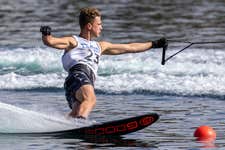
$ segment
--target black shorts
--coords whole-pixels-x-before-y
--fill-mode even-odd
[[[75,94],[76,92],[81,86],[89,84],[90,85],[94,86],[94,81],[95,79],[93,71],[86,65],[82,64],[77,64],[70,69],[69,74],[65,80],[64,86],[66,99],[68,103],[70,108],[72,109],[73,104],[77,101],[80,102],[80,101],[76,99]]]

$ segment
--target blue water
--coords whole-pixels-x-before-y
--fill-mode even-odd
[[[60,61],[63,52],[42,45],[39,29],[41,25],[50,25],[53,29],[53,35],[60,36],[79,33],[78,16],[79,9],[85,6],[96,6],[103,12],[103,36],[96,40],[105,40],[115,43],[137,42],[152,40],[165,36],[169,39],[181,41],[202,42],[225,41],[225,29],[224,25],[225,17],[225,2],[221,0],[209,1],[211,0],[200,1],[194,0],[182,2],[178,0],[168,1],[150,1],[144,0],[140,1],[126,0],[116,2],[110,0],[102,2],[97,0],[91,1],[54,1],[47,0],[42,2],[34,0],[27,1],[17,0],[6,1],[2,0],[0,8],[1,15],[0,32],[0,143],[2,149],[113,149],[167,149],[171,150],[180,149],[188,149],[192,150],[209,148],[214,149],[224,149],[225,143],[224,133],[225,129],[224,124],[225,84],[225,48],[225,43],[194,45],[171,59],[162,67],[161,62],[162,49],[153,49],[144,53],[115,56],[101,56],[96,84],[97,105],[91,114],[88,122],[82,123],[64,118],[69,111],[64,95],[63,84],[67,74],[63,69]],[[98,122],[108,121],[143,114],[149,112],[155,112],[160,114],[160,120],[151,126],[138,132],[127,135],[117,139],[99,139],[57,138],[49,136],[42,136],[38,137],[7,134],[8,133],[19,133],[53,131],[83,126]],[[196,141],[192,134],[199,125],[208,125],[213,127],[217,133],[217,139],[212,143],[204,143]],[[167,58],[189,44],[181,42],[170,42],[168,47]]]

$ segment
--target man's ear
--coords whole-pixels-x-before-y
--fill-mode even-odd
[[[88,30],[91,30],[92,28],[92,24],[90,23],[89,22],[86,26]]]

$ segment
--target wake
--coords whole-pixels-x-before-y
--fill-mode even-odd
[[[87,120],[84,124],[84,122],[77,121],[74,119],[67,119],[64,117],[60,116],[52,116],[45,114],[28,110],[23,109],[9,104],[1,103],[0,101],[0,133],[34,133],[49,132],[65,130],[72,129],[84,126],[90,125]]]

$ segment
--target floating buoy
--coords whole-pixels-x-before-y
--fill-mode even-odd
[[[206,125],[202,126],[201,126],[196,129],[194,133],[194,137],[198,138],[196,139],[199,140],[215,140],[216,136],[216,133],[212,127],[208,126],[204,126]]]

